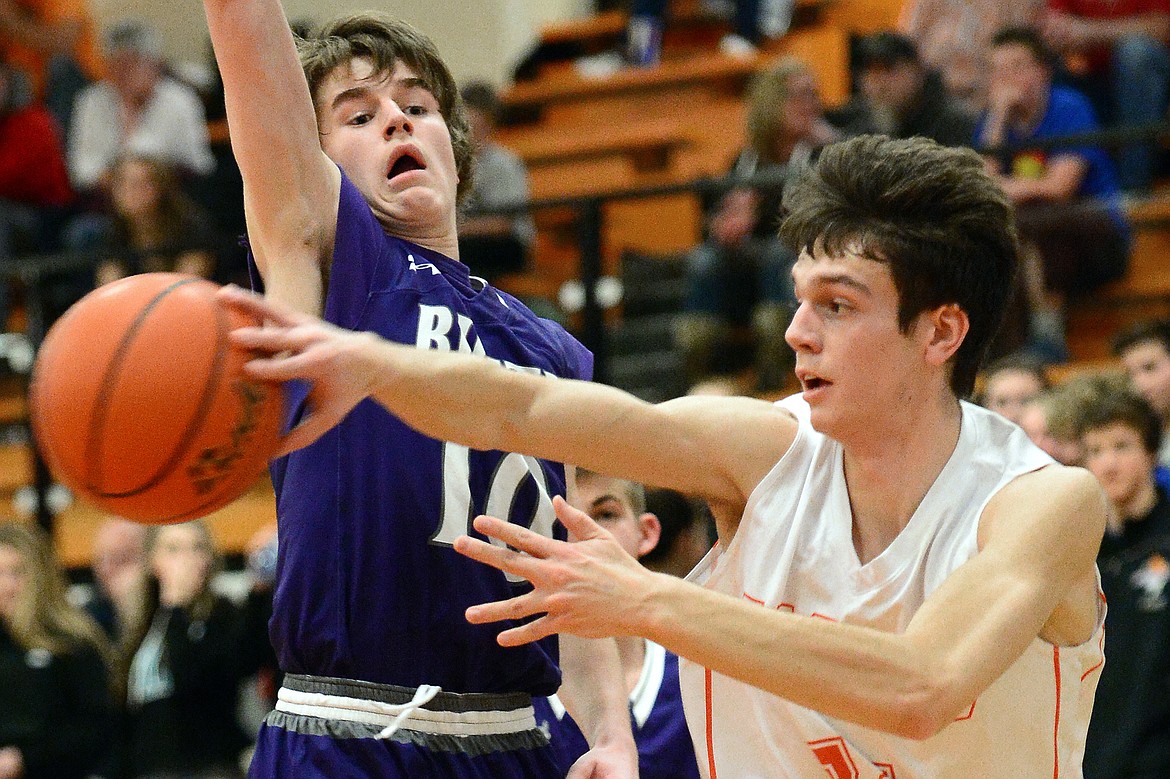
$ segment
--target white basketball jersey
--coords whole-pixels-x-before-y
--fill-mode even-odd
[[[924,601],[948,575],[977,553],[978,520],[990,497],[1014,478],[1053,462],[1019,428],[985,409],[963,402],[961,429],[956,449],[904,529],[878,557],[861,566],[852,539],[852,519],[840,444],[811,429],[807,404],[796,395],[779,403],[798,417],[800,427],[793,445],[752,493],[738,531],[726,550],[715,547],[688,578],[709,588],[772,609],[902,633]],[[1032,779],[1079,779],[1086,732],[1103,655],[1101,623],[1086,644],[1060,648],[1037,639],[997,681],[937,735],[920,742],[831,718],[684,660],[680,666],[684,706],[703,775],[709,779],[855,779]]]

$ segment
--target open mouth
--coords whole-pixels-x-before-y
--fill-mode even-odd
[[[424,170],[426,167],[420,158],[411,150],[405,150],[392,161],[387,174],[388,179],[392,180],[402,174],[417,170]]]

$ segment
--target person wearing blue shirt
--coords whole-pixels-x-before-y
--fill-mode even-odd
[[[984,149],[987,164],[1017,208],[1018,233],[1028,248],[1023,276],[1031,313],[1029,325],[1029,352],[1049,362],[1067,359],[1063,328],[1063,302],[1068,296],[1084,294],[1123,275],[1128,265],[1132,241],[1129,227],[1120,204],[1120,190],[1112,163],[1102,147],[1080,143],[1028,149],[1027,144],[1081,134],[1099,129],[1089,101],[1077,91],[1052,84],[1052,57],[1039,35],[1031,28],[1009,28],[994,36],[988,106],[976,129],[975,146]]]

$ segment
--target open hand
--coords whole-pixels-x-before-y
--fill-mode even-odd
[[[370,345],[377,336],[342,329],[274,301],[236,287],[227,286],[218,293],[219,300],[263,321],[264,326],[238,328],[231,335],[234,344],[262,355],[246,363],[246,372],[258,380],[280,382],[297,379],[309,382],[311,387],[308,397],[310,411],[283,440],[278,456],[310,444],[341,421],[360,401],[367,397],[374,385],[375,371],[362,358],[363,347]]]
[[[593,638],[637,633],[637,615],[654,590],[659,575],[648,571],[622,549],[614,537],[582,512],[558,497],[552,500],[557,516],[576,540],[572,543],[555,540],[493,517],[481,516],[474,521],[475,529],[511,548],[463,536],[455,540],[454,549],[466,556],[529,581],[535,589],[512,599],[470,607],[465,614],[470,622],[478,624],[544,615],[533,621],[501,632],[497,641],[503,646],[517,646],[558,632]]]

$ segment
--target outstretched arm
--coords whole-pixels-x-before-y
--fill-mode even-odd
[[[269,293],[302,311],[319,313],[323,298],[323,270],[331,257],[340,188],[340,173],[321,150],[314,108],[289,27],[279,0],[205,0],[204,4],[215,53],[223,81],[232,148],[243,178],[249,240]]]
[[[1098,608],[1094,562],[1104,526],[1104,502],[1095,480],[1084,471],[1054,466],[1016,479],[989,503],[980,524],[981,551],[947,578],[928,598],[901,635],[767,609],[671,577],[646,571],[586,515],[556,500],[557,515],[579,541],[568,545],[486,516],[476,519],[475,528],[519,551],[462,536],[455,544],[456,551],[531,581],[535,589],[511,600],[469,608],[469,621],[482,623],[540,615],[536,620],[500,633],[500,644],[517,645],[557,632],[587,636],[640,635],[706,667],[828,715],[906,737],[927,738],[946,726],[1014,663],[1037,636],[1056,644],[1077,644],[1092,637]]]
[[[313,383],[309,398],[312,413],[286,438],[285,451],[304,446],[338,423],[362,398],[371,397],[409,425],[427,435],[479,449],[511,451],[574,464],[603,473],[699,495],[720,506],[739,506],[790,445],[795,435],[795,419],[768,403],[744,398],[684,398],[653,406],[609,386],[513,372],[482,356],[441,353],[388,342],[372,334],[343,330],[242,290],[226,288],[220,298],[269,323],[265,327],[236,329],[232,337],[239,346],[272,356],[251,361],[247,370],[257,378],[278,381],[300,378]]]

